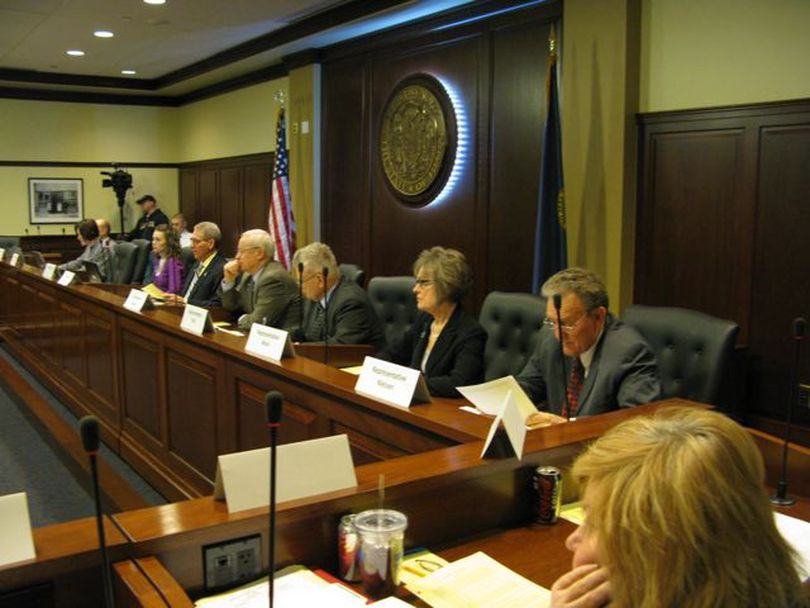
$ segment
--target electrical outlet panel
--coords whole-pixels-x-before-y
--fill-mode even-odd
[[[798,401],[800,407],[810,408],[810,385],[806,384],[800,383],[798,389]]]
[[[203,564],[205,576],[205,588],[209,591],[240,585],[258,577],[261,571],[261,536],[257,535],[231,540],[221,543],[207,545],[203,547]]]

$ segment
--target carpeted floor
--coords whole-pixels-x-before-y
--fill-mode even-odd
[[[94,515],[92,495],[84,489],[90,485],[77,480],[58,454],[58,448],[47,436],[43,437],[38,426],[13,398],[0,385],[0,495],[24,491],[28,493],[28,503],[32,526],[37,527]],[[100,455],[107,463],[126,479],[150,505],[165,504],[166,500],[110,450],[102,444]],[[0,356],[10,363],[65,421],[73,427],[78,429],[78,421],[74,415],[28,373],[1,345]]]

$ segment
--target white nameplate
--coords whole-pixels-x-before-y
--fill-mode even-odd
[[[14,252],[11,257],[9,264],[17,268],[19,261],[19,253]]]
[[[291,340],[289,336],[289,332],[257,323],[253,323],[251,327],[248,339],[244,350],[249,353],[260,357],[269,359],[275,362],[279,362],[283,356],[294,356],[294,352]]]
[[[412,402],[430,402],[430,396],[420,371],[368,356],[364,360],[363,366],[355,386],[355,392],[397,407],[408,408]]]
[[[357,487],[357,481],[347,435],[343,434],[278,446],[277,453],[276,503]],[[215,498],[226,500],[229,513],[269,505],[270,447],[219,456],[214,491]]]
[[[511,390],[507,392],[499,413],[493,421],[480,456],[484,457],[499,426],[502,422],[516,457],[521,460],[527,430],[524,418],[517,404],[517,402]]]
[[[137,289],[132,289],[130,292],[123,305],[125,309],[129,310],[133,312],[140,313],[145,309],[151,308],[153,306],[151,299],[147,293]]]
[[[67,286],[71,285],[74,281],[76,277],[75,273],[68,270],[64,270],[58,281],[58,285]]]
[[[55,275],[56,269],[56,265],[52,263],[46,263],[42,273],[42,277],[48,280],[53,280]]]
[[[24,560],[30,560],[36,557],[31,528],[26,493],[22,492],[0,497],[0,537],[3,541],[0,545],[0,567]]]
[[[209,312],[206,308],[186,304],[180,326],[184,330],[197,335],[201,336],[207,331],[213,331],[213,325],[210,319]]]

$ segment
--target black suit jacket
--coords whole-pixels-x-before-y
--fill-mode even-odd
[[[217,252],[200,277],[191,292],[187,298],[187,303],[198,306],[209,307],[221,306],[221,300],[218,293],[218,289],[223,278],[223,269],[227,259],[218,252]],[[196,260],[187,274],[181,294],[185,296],[192,279],[198,268],[200,263]]]
[[[433,395],[443,397],[460,397],[455,387],[482,382],[484,375],[484,355],[487,333],[475,319],[464,312],[458,305],[440,334],[426,362],[424,374],[429,391]],[[428,341],[433,317],[423,312],[418,315],[413,325],[407,330],[396,344],[382,354],[382,357],[415,369],[421,369],[421,364]]]
[[[328,342],[338,344],[371,344],[379,350],[385,347],[385,339],[383,327],[366,293],[359,285],[341,276],[328,302],[327,315]],[[322,342],[323,336],[318,321],[320,302],[307,300],[304,305],[303,331],[296,332],[296,337],[305,342]]]

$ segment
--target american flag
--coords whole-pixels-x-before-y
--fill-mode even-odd
[[[276,148],[272,179],[272,193],[268,219],[269,231],[275,242],[276,248],[276,255],[279,261],[289,270],[292,257],[295,251],[296,229],[292,210],[288,176],[289,174],[284,109],[280,108],[278,116]]]

